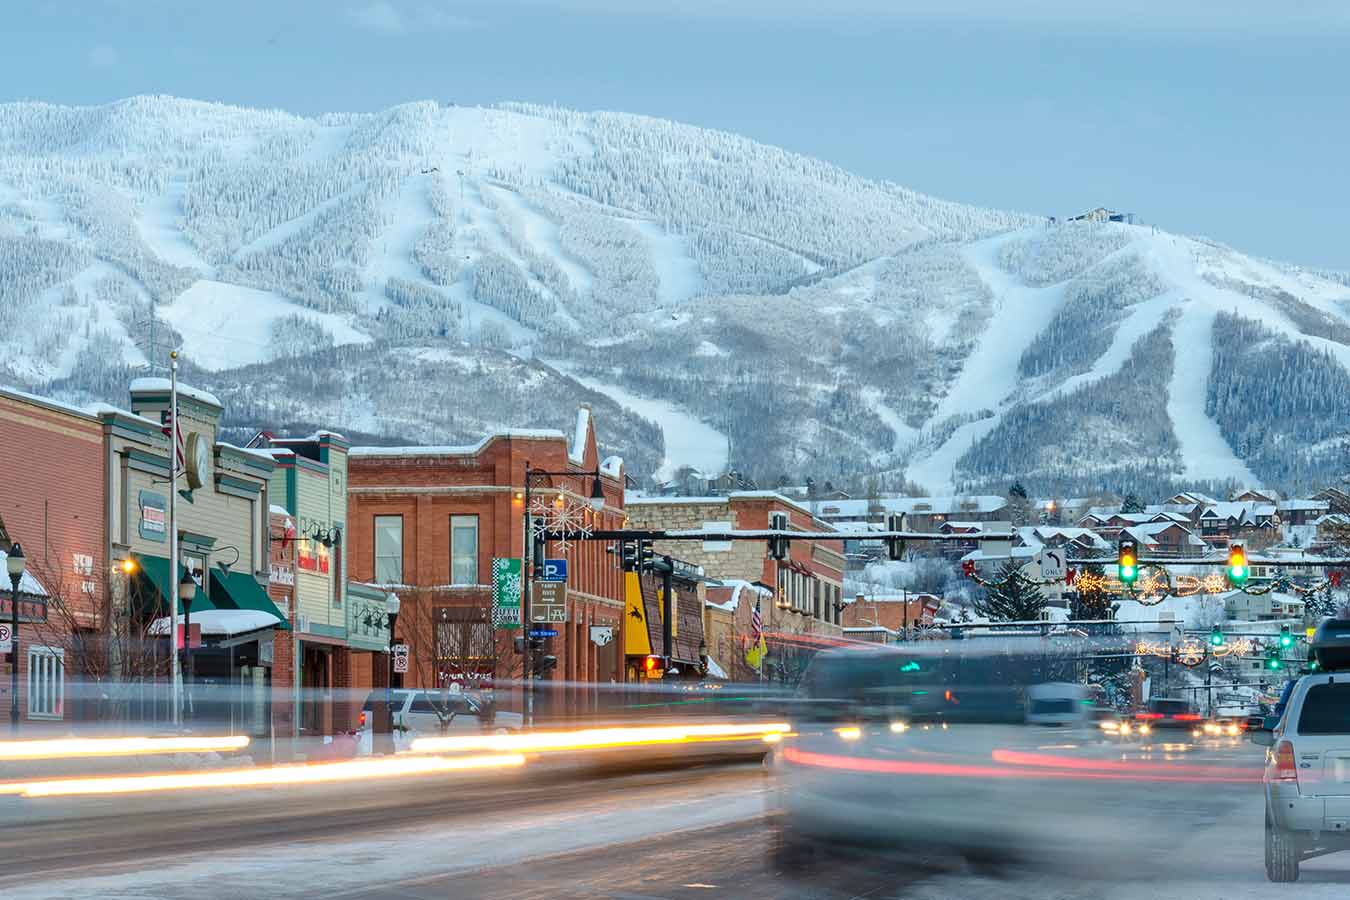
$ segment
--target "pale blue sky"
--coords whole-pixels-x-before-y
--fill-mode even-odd
[[[375,109],[416,98],[471,104],[521,100],[642,113],[730,130],[950,199],[1046,214],[1063,214],[1099,204],[1129,210],[1170,230],[1210,236],[1257,255],[1350,270],[1350,60],[1350,1],[1138,0],[1110,5],[1086,0],[497,0],[69,0],[6,0],[0,97],[91,105],[138,93],[164,93],[307,113]]]

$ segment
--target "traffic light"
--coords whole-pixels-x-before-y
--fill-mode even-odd
[[[1294,638],[1289,625],[1282,625],[1278,642],[1281,650],[1286,650],[1291,649],[1294,645]]]
[[[654,551],[651,540],[644,539],[638,542],[638,571],[645,572],[650,571],[654,557]]]
[[[1284,667],[1284,662],[1280,655],[1280,651],[1278,647],[1272,647],[1267,652],[1266,668],[1271,671],[1281,671]]]
[[[1250,572],[1247,557],[1244,546],[1240,543],[1230,544],[1227,574],[1230,582],[1235,586],[1240,587],[1247,582]]]
[[[904,538],[889,537],[886,540],[889,560],[898,561],[904,559],[905,543]],[[886,518],[886,530],[890,532],[904,531],[904,514],[889,514]]]
[[[1121,538],[1118,543],[1118,579],[1127,587],[1132,587],[1138,578],[1138,558],[1136,542],[1130,538]]]
[[[1213,626],[1209,639],[1209,643],[1211,647],[1218,648],[1225,646],[1226,642],[1225,636],[1222,630],[1219,626]]]
[[[623,570],[627,572],[633,572],[638,570],[639,558],[639,541],[632,539],[626,539],[621,542],[620,549],[622,565]]]
[[[643,675],[649,678],[660,678],[664,676],[665,664],[663,657],[652,655],[644,657],[642,664],[642,671]]]

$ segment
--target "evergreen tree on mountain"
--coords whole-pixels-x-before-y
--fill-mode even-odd
[[[1031,515],[1031,504],[1026,489],[1019,481],[1015,481],[1009,488],[1006,496],[1009,519],[1016,528],[1030,523]]]
[[[1000,570],[996,581],[985,584],[985,596],[974,602],[976,611],[992,621],[1026,621],[1039,619],[1046,602],[1040,587],[1020,572],[1020,567],[1012,561],[1007,561]]]
[[[1121,508],[1121,514],[1127,514],[1142,513],[1144,509],[1143,505],[1136,495],[1132,493],[1128,493],[1122,501]]]

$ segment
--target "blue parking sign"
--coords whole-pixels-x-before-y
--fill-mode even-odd
[[[566,559],[549,559],[544,562],[543,569],[538,580],[553,582],[567,582],[568,567]]]

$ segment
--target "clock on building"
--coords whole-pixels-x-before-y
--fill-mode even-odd
[[[198,432],[191,432],[187,437],[185,455],[186,480],[191,489],[197,489],[206,484],[209,478],[210,466],[210,449],[207,442],[202,434]]]

